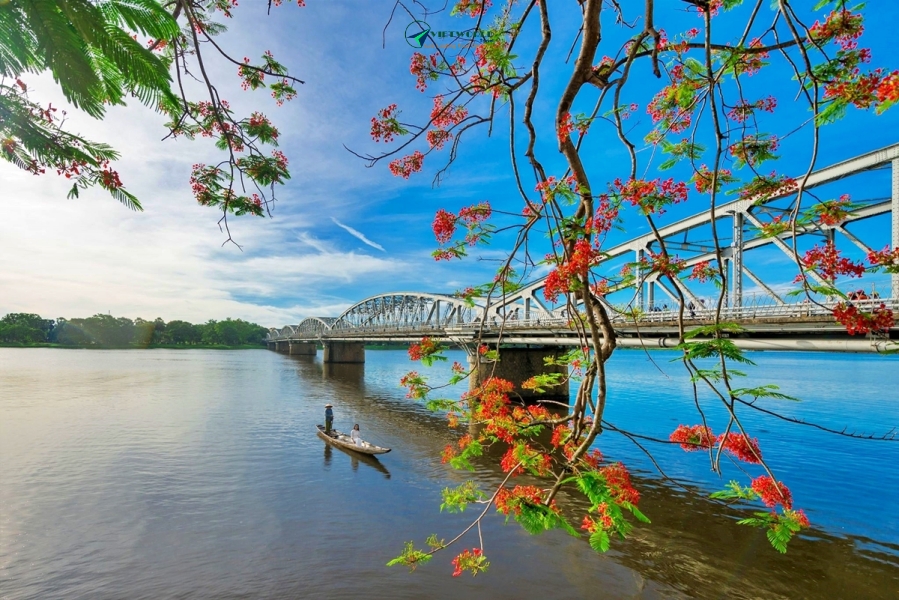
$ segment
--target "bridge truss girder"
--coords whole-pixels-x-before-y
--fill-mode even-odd
[[[401,292],[374,296],[361,301],[348,309],[333,321],[331,331],[353,329],[360,330],[383,329],[406,329],[410,328],[437,329],[475,321],[481,313],[481,308],[469,306],[463,299],[447,295],[410,292]]]

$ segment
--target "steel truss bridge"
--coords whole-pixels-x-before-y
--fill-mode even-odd
[[[897,329],[877,338],[848,337],[843,326],[834,322],[830,309],[836,301],[823,302],[821,307],[800,298],[791,300],[776,292],[777,285],[760,277],[744,261],[760,248],[775,248],[789,258],[788,281],[799,271],[792,249],[792,234],[789,230],[775,237],[761,237],[759,230],[779,215],[788,215],[795,208],[796,194],[786,193],[764,201],[738,200],[716,206],[714,217],[708,210],[659,229],[669,251],[686,260],[687,267],[716,259],[714,244],[699,237],[709,237],[713,220],[718,231],[730,231],[730,237],[722,237],[722,253],[729,277],[722,318],[740,323],[748,331],[734,341],[747,349],[786,349],[870,351],[882,349],[888,337],[899,338]],[[300,323],[270,330],[266,340],[273,346],[280,342],[324,342],[411,343],[428,336],[463,345],[480,334],[483,339],[502,339],[503,344],[579,345],[565,307],[549,304],[543,296],[544,279],[486,303],[472,304],[457,296],[422,292],[395,292],[366,298],[335,317],[309,317]],[[873,243],[867,222],[875,217],[890,218],[888,229],[892,248],[899,248],[899,143],[817,170],[806,180],[806,197],[815,198],[815,188],[839,181],[840,193],[852,192],[852,177],[873,171],[891,170],[891,187],[883,196],[856,202],[858,206],[841,222],[831,226],[815,224],[799,228],[796,235],[835,243],[840,249],[850,244],[865,253],[883,247],[884,241]],[[677,311],[667,309],[669,300],[676,310],[679,296],[654,274],[639,273],[630,288],[611,288],[610,293],[629,294],[626,306],[640,308],[638,320],[615,316],[620,346],[670,346],[676,334]],[[659,246],[651,232],[609,249],[603,263],[639,261]],[[694,308],[685,315],[687,326],[707,323],[713,315],[693,282],[677,281],[681,292]],[[869,311],[883,303],[899,315],[899,274],[892,274],[889,289],[883,289],[880,298],[853,301],[859,309]],[[750,294],[743,290],[747,279],[758,288]]]

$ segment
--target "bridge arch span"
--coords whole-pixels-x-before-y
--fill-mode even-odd
[[[468,305],[463,299],[448,295],[414,292],[397,292],[369,297],[352,306],[334,320],[330,331],[352,329],[357,330],[395,328],[437,329],[476,321],[482,313],[482,307]]]
[[[297,336],[304,338],[313,337],[317,337],[329,331],[336,320],[334,317],[309,317],[300,322],[296,329]]]

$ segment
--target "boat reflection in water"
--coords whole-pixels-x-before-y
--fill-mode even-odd
[[[390,479],[391,475],[389,471],[383,463],[374,456],[362,454],[338,447],[341,452],[349,456],[351,461],[351,466],[353,471],[357,471],[360,463],[364,464],[375,469],[384,475],[386,479]],[[324,465],[326,469],[330,469],[333,455],[334,454],[332,445],[326,443],[324,446]]]

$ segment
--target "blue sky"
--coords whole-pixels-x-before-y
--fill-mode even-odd
[[[384,163],[369,169],[343,147],[369,154],[386,148],[369,139],[370,119],[381,108],[397,102],[407,122],[426,120],[439,85],[424,93],[416,92],[408,64],[413,50],[403,39],[409,19],[398,12],[385,32],[393,3],[362,0],[308,0],[306,9],[285,4],[266,17],[264,0],[241,0],[224,41],[237,57],[259,55],[268,48],[302,80],[297,99],[278,108],[265,92],[242,92],[232,66],[221,61],[211,64],[223,83],[221,92],[240,112],[261,108],[282,131],[282,148],[291,160],[292,180],[281,191],[273,219],[234,218],[231,230],[244,251],[223,242],[214,211],[197,206],[187,185],[191,164],[216,160],[216,152],[208,142],[164,141],[163,118],[137,104],[112,110],[101,123],[73,110],[69,112],[70,128],[114,145],[123,155],[118,167],[124,182],[144,203],[144,213],[132,213],[98,191],[67,201],[65,180],[52,175],[37,178],[0,163],[4,217],[0,222],[0,312],[37,312],[48,318],[83,316],[106,311],[121,316],[199,321],[239,316],[271,327],[297,322],[307,315],[332,316],[369,295],[397,291],[452,291],[490,279],[507,237],[463,262],[435,263],[429,254],[435,247],[430,225],[437,208],[453,210],[486,199],[497,209],[518,213],[523,205],[510,174],[508,112],[504,108],[490,138],[484,130],[471,132],[448,176],[436,189],[431,180],[447,152],[430,154],[423,172],[406,181],[392,176]],[[535,122],[546,132],[537,152],[549,171],[560,176],[564,168],[552,131],[556,99],[570,69],[562,63],[577,25],[577,13],[566,21],[554,2],[556,18],[543,91],[535,106]],[[822,132],[821,166],[899,141],[899,110],[878,117],[858,110]],[[584,156],[595,182],[603,183],[625,173],[626,158],[610,127],[597,123],[586,138]],[[892,24],[899,22],[899,6],[893,1],[868,2],[866,42],[878,64],[895,70]],[[783,134],[808,117],[790,85],[781,83],[780,109],[770,131]],[[785,140],[779,171],[799,174],[807,164],[809,134],[804,129]],[[655,84],[643,64],[632,90],[641,108],[630,118],[636,130],[651,123],[644,107]],[[879,172],[854,182],[850,191],[861,199],[889,194],[889,176]],[[671,33],[702,24],[679,9],[658,15],[657,22]],[[770,253],[753,266],[778,282],[789,281],[782,258]],[[62,104],[49,77],[26,77],[36,97]],[[663,217],[663,224],[702,210],[706,199],[695,196]],[[434,30],[464,28],[471,20],[446,14],[427,17]],[[609,18],[599,54],[612,54],[623,38]],[[639,220],[628,214],[627,231],[613,234],[612,244],[646,231]],[[770,94],[771,78],[749,81],[759,95]],[[595,96],[588,92],[573,112],[587,112]],[[869,235],[883,240],[884,227],[873,222]],[[523,43],[518,53],[529,60],[532,48]],[[533,190],[533,178],[525,178],[526,190]]]

